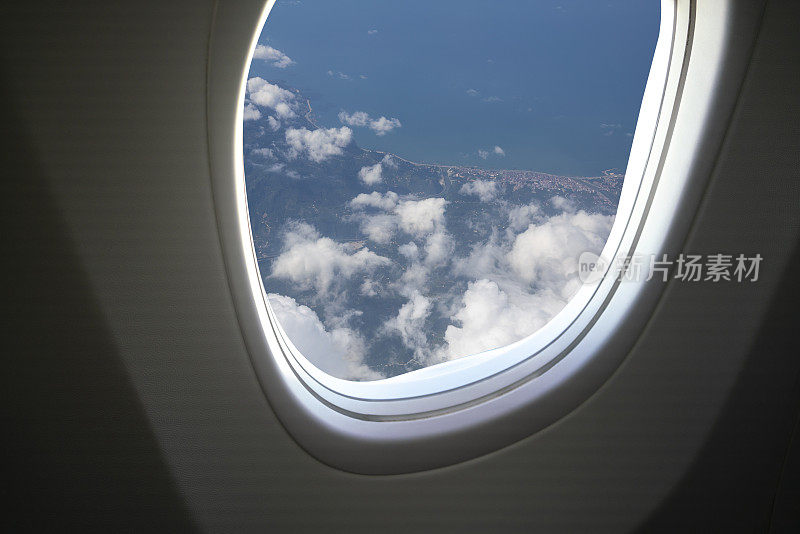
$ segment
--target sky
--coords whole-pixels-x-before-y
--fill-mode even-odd
[[[392,152],[414,161],[478,166],[486,168],[520,168],[567,175],[596,175],[608,168],[624,169],[658,32],[659,2],[639,0],[505,0],[407,0],[401,3],[384,0],[278,0],[259,39],[265,61],[255,61],[249,73],[293,86],[311,98],[319,123],[330,127],[351,124],[353,114],[362,110],[374,121],[386,118],[374,128],[355,128],[353,137],[360,146]]]

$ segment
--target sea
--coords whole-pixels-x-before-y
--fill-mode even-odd
[[[381,136],[368,128],[354,128],[354,139],[361,147],[390,152],[416,162],[509,169],[526,169],[562,175],[596,176],[606,169],[625,169],[659,29],[660,2],[656,0],[277,0],[258,41],[287,55],[293,63],[280,69],[273,61],[255,59],[248,74],[296,88],[309,98],[319,127],[341,127],[339,112],[366,112],[373,118],[398,119],[401,126]]]

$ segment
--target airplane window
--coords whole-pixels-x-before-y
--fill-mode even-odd
[[[474,0],[410,0],[402,4],[351,0],[277,0],[258,42],[247,79],[243,116],[244,163],[251,233],[264,287],[272,309],[287,337],[310,362],[332,376],[361,382],[387,378],[514,343],[536,332],[560,311],[581,286],[577,260],[583,252],[601,253],[614,222],[632,138],[659,31],[659,3],[636,0],[501,2]]]

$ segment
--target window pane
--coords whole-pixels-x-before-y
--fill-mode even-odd
[[[380,379],[509,344],[531,335],[559,312],[580,286],[576,267],[581,252],[600,253],[613,223],[636,120],[658,32],[659,7],[656,1],[541,1],[415,0],[403,2],[344,0],[279,0],[269,17],[250,68],[244,113],[244,154],[250,222],[263,282],[283,329],[308,359],[333,376],[356,380]]]

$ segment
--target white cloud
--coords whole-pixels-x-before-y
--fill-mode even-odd
[[[342,110],[338,115],[340,122],[349,126],[356,127],[369,127],[377,136],[382,136],[403,125],[397,118],[387,118],[383,116],[376,119],[371,118],[368,113],[361,111],[357,111],[350,114]]]
[[[504,149],[499,146],[495,145],[492,149],[478,149],[477,153],[478,157],[484,160],[488,159],[490,156],[503,157],[506,155]]]
[[[254,54],[254,59],[262,59],[271,63],[274,67],[282,69],[286,68],[295,64],[295,62],[284,53],[270,46],[261,45],[257,45]]]
[[[379,33],[377,29],[371,29],[367,31],[368,35],[374,35],[378,33]]]
[[[382,181],[382,173],[383,169],[381,163],[378,163],[372,166],[367,166],[360,169],[358,175],[362,182],[367,185],[373,185]]]
[[[268,124],[271,130],[274,132],[279,130],[281,126],[281,122],[279,121],[275,118],[269,115],[268,120]]]
[[[490,96],[488,97],[483,99],[483,101],[489,103],[494,103],[500,102],[504,101],[500,98],[496,96]]]
[[[515,207],[509,210],[508,219],[510,228],[514,231],[519,231],[527,227],[532,222],[541,216],[541,210],[538,204],[533,203],[531,204]]]
[[[345,73],[338,71],[328,70],[327,72],[328,76],[338,78],[342,80],[350,80],[351,76]]]
[[[564,197],[558,195],[551,198],[550,202],[553,207],[562,211],[571,213],[576,212],[577,208],[574,202]]]
[[[441,266],[446,264],[451,257],[455,249],[455,245],[451,235],[441,230],[439,230],[430,235],[426,240],[425,247],[425,264],[429,266]]]
[[[295,95],[291,92],[276,85],[270,83],[259,77],[248,79],[247,85],[247,89],[250,101],[257,105],[275,110],[279,118],[290,118],[295,116],[294,108],[295,104]]]
[[[538,287],[547,287],[567,298],[571,296],[569,288],[577,288],[569,281],[576,278],[578,257],[582,253],[588,251],[599,253],[604,245],[613,223],[613,216],[591,215],[583,211],[572,214],[566,213],[552,217],[540,224],[532,224],[522,233],[516,236],[508,256],[509,264],[519,278]]]
[[[293,298],[276,294],[268,294],[269,302],[281,326],[297,349],[314,365],[329,374],[338,378],[353,380],[373,380],[385,377],[365,365],[366,345],[363,339],[351,329],[339,327],[328,331],[313,310],[296,302]]]
[[[360,229],[367,238],[375,243],[384,244],[388,243],[395,234],[397,227],[397,219],[392,215],[381,214],[377,215],[367,216],[361,219]]]
[[[502,238],[498,232],[494,231],[487,242],[474,245],[469,255],[465,257],[455,258],[453,270],[455,275],[473,279],[488,278],[495,280],[499,278],[508,278],[509,271],[505,257],[511,245]],[[510,237],[513,239],[513,233]]]
[[[392,168],[397,168],[398,166],[396,162],[392,156],[388,154],[386,154],[383,158],[381,162],[381,163],[387,167]]]
[[[256,106],[252,105],[254,104],[247,103],[244,108],[243,115],[243,120],[246,121],[253,120],[257,120],[261,118],[261,113]]]
[[[386,117],[382,116],[375,120],[371,121],[370,126],[369,124],[370,129],[374,131],[377,136],[382,136],[390,132],[396,128],[400,128],[402,125],[400,121],[396,118],[387,119]]]
[[[366,207],[371,207],[381,209],[387,211],[392,209],[396,206],[399,196],[390,190],[389,192],[382,194],[378,192],[374,192],[367,194],[363,192],[350,201],[349,205],[355,209],[362,209]]]
[[[478,97],[480,94],[481,93],[477,90],[473,89],[468,89],[466,92],[467,95],[473,97]]]
[[[416,261],[404,268],[403,274],[398,282],[394,284],[393,288],[400,294],[408,298],[416,291],[420,291],[426,286],[431,269],[426,266]]]
[[[254,149],[250,152],[253,154],[261,156],[268,159],[272,159],[274,157],[274,153],[272,149],[268,148],[257,148],[259,149]]]
[[[372,297],[376,296],[380,293],[382,289],[379,283],[369,278],[364,280],[359,289],[359,293],[364,296],[368,296]]]
[[[357,211],[355,217],[360,223],[360,230],[370,241],[386,245],[394,238],[399,230],[411,235],[422,244],[411,242],[398,246],[398,253],[411,262],[403,267],[403,273],[400,279],[389,285],[389,289],[409,298],[415,292],[424,290],[432,270],[446,266],[450,261],[455,249],[455,244],[452,236],[446,232],[444,214],[447,201],[442,198],[431,198],[418,200],[413,197],[400,200],[396,193],[390,192],[383,194],[375,192],[368,194],[360,194],[349,203]],[[361,210],[368,208],[382,209],[383,213],[368,215]]]
[[[369,273],[381,266],[390,264],[390,260],[376,254],[365,247],[355,250],[350,246],[338,243],[328,237],[321,237],[313,227],[304,223],[296,223],[285,235],[283,252],[276,258],[272,265],[272,276],[289,280],[304,290],[313,288],[321,295],[327,293],[336,281],[350,278],[359,273]]]
[[[425,351],[427,343],[425,327],[425,322],[431,312],[431,301],[418,291],[414,291],[409,297],[409,299],[399,310],[397,315],[389,320],[384,324],[384,328],[387,332],[399,334],[403,343],[407,347],[415,350],[415,353]]]
[[[416,201],[413,197],[400,200],[397,194],[391,191],[383,195],[377,192],[373,192],[369,194],[360,194],[350,201],[350,206],[356,209],[362,209],[366,207],[371,207],[389,211],[396,217],[397,226],[405,232],[419,238],[425,237],[443,228],[445,207],[448,202],[443,198],[434,197]]]
[[[357,111],[349,115],[346,111],[341,111],[338,115],[340,121],[344,124],[354,127],[364,127],[368,126],[370,122],[370,118],[369,114],[363,111]]]
[[[313,161],[318,163],[332,156],[343,154],[343,150],[352,140],[352,130],[346,127],[341,128],[319,129],[311,131],[305,128],[297,129],[288,129],[285,134],[286,141],[289,146],[288,158],[293,159],[305,153]]]
[[[446,267],[449,263],[455,249],[455,244],[453,238],[441,228],[426,236],[422,248],[413,241],[399,246],[398,253],[405,257],[410,263],[403,267],[403,273],[400,278],[390,286],[393,290],[407,298],[412,298],[415,292],[425,292],[430,276],[434,270]]]
[[[398,217],[393,213],[387,213],[372,215],[367,215],[359,212],[355,218],[360,221],[360,230],[371,241],[382,244],[388,243],[395,234],[398,227]],[[349,205],[355,210],[359,211],[368,208],[373,208],[388,212],[394,210],[398,202],[398,195],[390,191],[384,194],[377,192],[360,194],[350,201]]]
[[[469,284],[467,291],[463,295],[460,308],[453,317],[455,323],[448,326],[445,332],[446,345],[439,350],[430,363],[457,358],[510,344],[526,337],[546,324],[563,306],[564,302],[548,292],[542,292],[535,294],[520,292],[506,293],[496,282],[485,279],[481,279]]]
[[[451,323],[445,331],[445,344],[430,353],[428,364],[464,356],[515,342],[535,332],[560,311],[581,285],[577,275],[577,260],[581,253],[588,251],[600,253],[613,223],[613,217],[583,212],[565,213],[545,218],[535,204],[510,209],[509,218],[511,226],[504,234],[495,230],[488,242],[474,246],[468,257],[453,259],[453,275],[471,279],[467,290],[456,303],[451,316]],[[518,235],[514,232],[526,226],[526,230]]]
[[[444,213],[447,202],[444,198],[429,198],[422,200],[404,200],[399,203],[395,209],[395,213],[399,216],[399,225],[402,230],[418,237],[422,237],[428,234],[433,233],[436,228],[444,223]]]
[[[398,247],[398,252],[405,257],[410,260],[416,260],[419,256],[419,248],[416,243],[412,241]]]
[[[496,198],[497,192],[497,186],[496,182],[487,180],[475,180],[466,183],[460,188],[460,193],[466,195],[473,195],[478,197],[483,202],[488,202]]]

